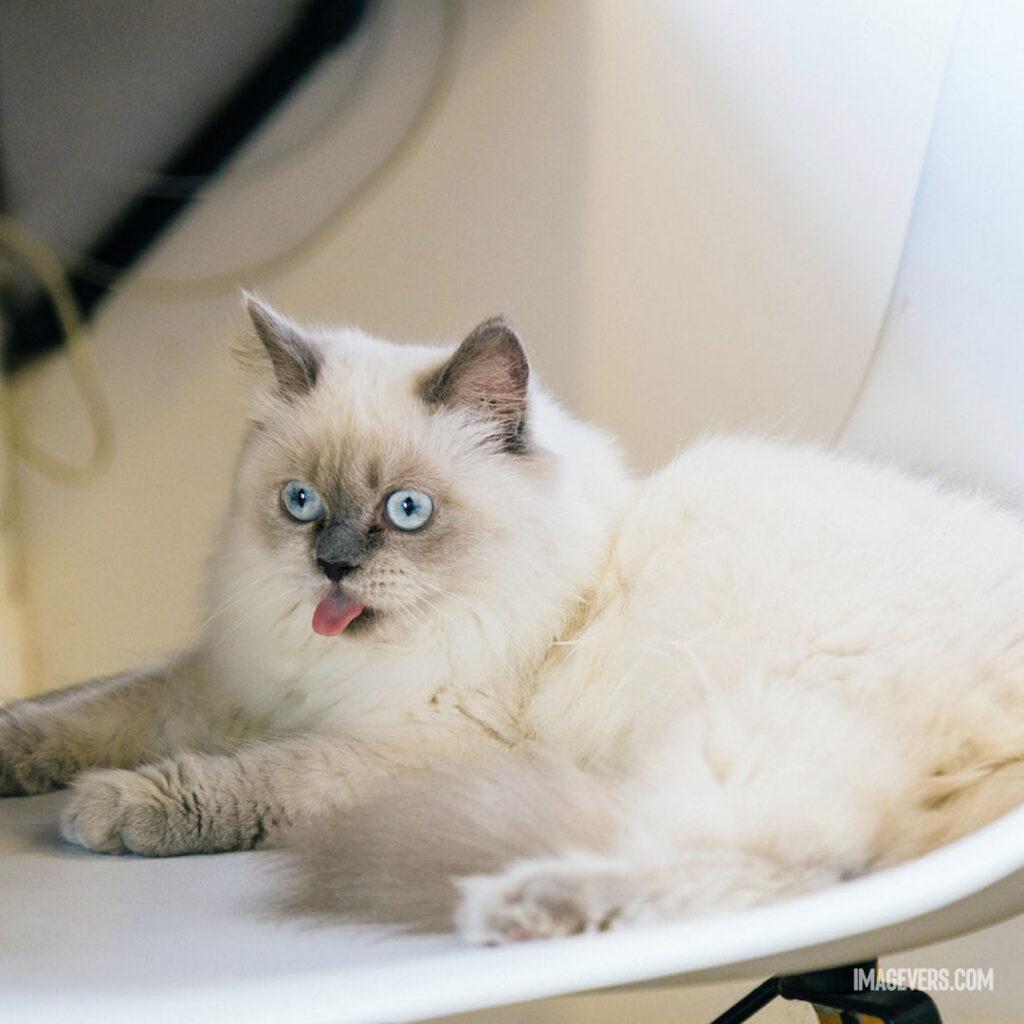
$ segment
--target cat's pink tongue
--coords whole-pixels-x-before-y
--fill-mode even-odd
[[[315,610],[312,621],[312,629],[321,636],[336,636],[345,630],[364,610],[364,605],[352,599],[340,591],[332,590],[320,601]]]

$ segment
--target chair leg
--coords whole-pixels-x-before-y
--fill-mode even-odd
[[[715,1019],[711,1024],[742,1024],[779,995],[779,977],[773,977],[764,982]]]
[[[713,1021],[712,1024],[742,1024],[776,997],[809,1003],[814,1009],[820,1024],[942,1024],[936,1005],[927,994],[916,990],[871,990],[858,985],[866,973],[877,971],[877,962],[866,962],[803,974],[775,977],[763,983]]]

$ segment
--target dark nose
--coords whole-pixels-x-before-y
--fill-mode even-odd
[[[328,579],[334,582],[338,582],[346,575],[359,567],[359,563],[354,563],[346,561],[330,561],[320,558],[316,560],[318,565]]]
[[[347,521],[329,523],[317,537],[314,554],[318,566],[327,578],[335,583],[364,564],[369,550],[368,538],[358,527]]]

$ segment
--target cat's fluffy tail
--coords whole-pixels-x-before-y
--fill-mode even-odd
[[[570,849],[602,854],[619,831],[620,809],[616,786],[609,780],[587,773],[549,751],[531,750],[520,753],[493,753],[484,760],[409,774],[393,780],[361,805],[339,813],[298,836],[289,852],[287,910],[306,915],[378,923],[410,932],[450,930],[459,895],[455,879],[498,872],[512,860],[558,855]]]

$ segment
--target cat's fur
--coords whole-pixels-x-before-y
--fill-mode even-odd
[[[993,501],[815,447],[722,437],[700,441],[646,481],[633,478],[604,434],[573,419],[534,385],[519,340],[502,320],[485,321],[457,350],[388,345],[353,330],[309,332],[251,301],[254,331],[241,352],[253,375],[254,408],[223,529],[211,563],[209,613],[195,645],[163,666],[16,704],[0,712],[0,794],[36,793],[75,781],[61,824],[65,837],[95,850],[163,855],[268,846],[303,833],[294,871],[301,908],[428,929],[456,921],[467,938],[485,943],[598,929],[789,894],[928,850],[992,819],[1024,798],[1024,526]],[[313,634],[310,615],[329,587],[315,560],[328,530],[361,547],[343,588],[371,609],[335,638]],[[405,535],[382,524],[385,495],[407,486],[431,495],[435,513],[424,529]],[[325,522],[299,525],[281,509],[282,483],[307,480],[326,500]]]

